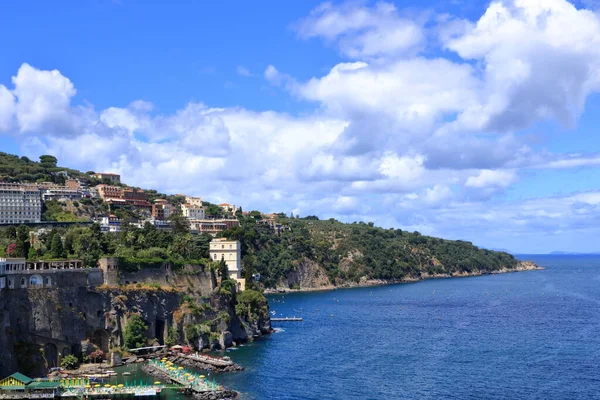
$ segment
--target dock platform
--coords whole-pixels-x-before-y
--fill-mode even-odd
[[[273,322],[299,322],[303,321],[303,319],[299,317],[286,317],[282,318],[271,318],[270,320]]]

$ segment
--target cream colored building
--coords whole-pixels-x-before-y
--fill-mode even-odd
[[[225,238],[215,238],[210,243],[210,257],[212,261],[217,262],[223,259],[227,265],[230,278],[236,280],[238,283],[238,289],[245,290],[245,280],[242,275],[241,254],[241,243],[236,240],[229,240]]]
[[[202,197],[194,197],[186,196],[185,198],[186,204],[193,205],[191,206],[201,207],[203,206]]]
[[[191,203],[181,204],[182,215],[187,218],[191,220],[201,220],[205,219],[205,211],[204,207],[196,205],[198,203],[193,204]]]
[[[10,184],[0,184],[0,224],[17,224],[27,222],[41,222],[42,205],[41,192],[39,188],[32,185]]]

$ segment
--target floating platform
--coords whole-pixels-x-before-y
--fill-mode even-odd
[[[271,318],[270,320],[273,322],[299,322],[303,321],[303,319],[299,317],[286,317],[282,318]]]

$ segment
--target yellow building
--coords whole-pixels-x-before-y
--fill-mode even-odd
[[[235,280],[238,282],[238,289],[245,290],[245,280],[242,275],[241,256],[241,243],[236,240],[229,240],[225,238],[215,238],[210,243],[210,256],[211,260],[217,262],[223,259],[228,267],[229,277]]]

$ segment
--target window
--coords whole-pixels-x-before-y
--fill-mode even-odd
[[[21,288],[25,288],[26,286],[26,280],[25,278],[21,278],[20,282],[21,286]]]
[[[45,285],[47,286],[51,286],[51,279],[50,277],[46,277],[45,280]]]

